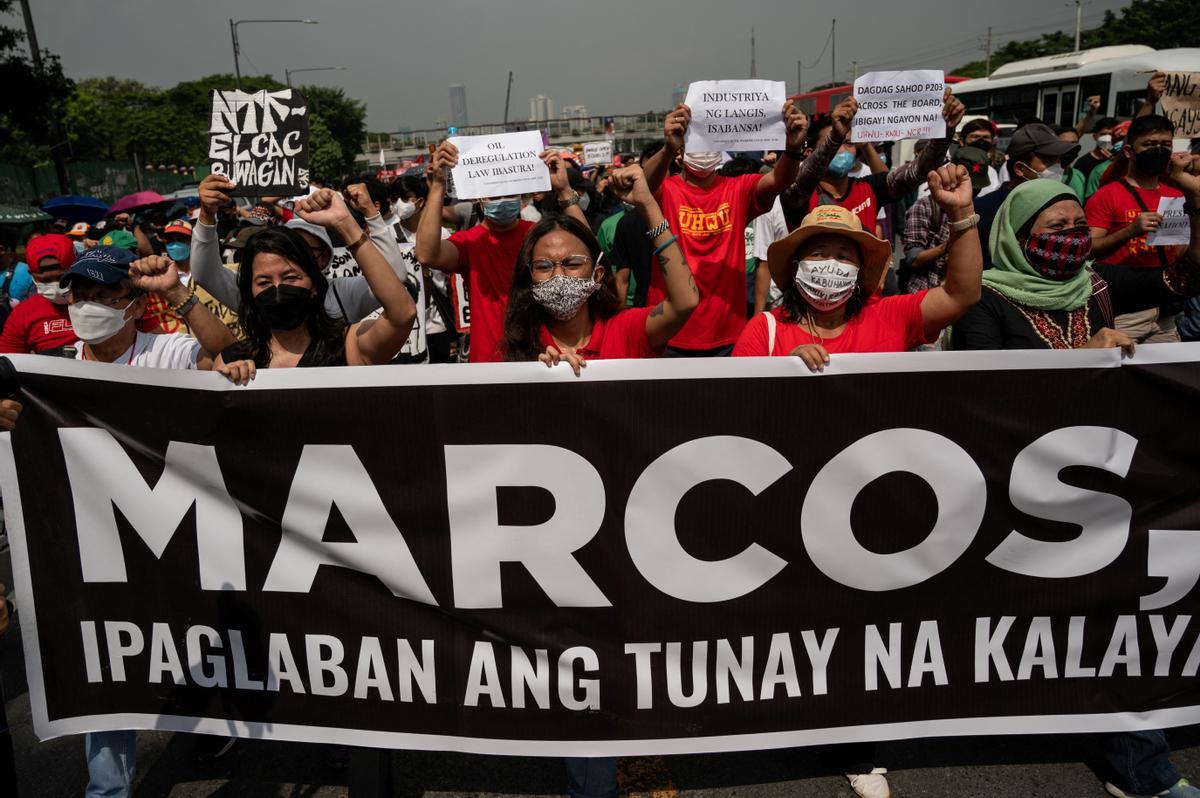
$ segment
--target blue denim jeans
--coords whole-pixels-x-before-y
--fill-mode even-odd
[[[89,775],[89,781],[85,793],[86,798],[129,798],[132,794],[132,785],[136,763],[136,732],[131,730],[90,733],[85,736],[85,750]]]
[[[1170,749],[1163,731],[1159,730],[1144,731],[1104,734],[1098,735],[1098,741],[1103,759],[1112,772],[1116,786],[1127,792],[1146,795],[1152,795],[1176,785],[1181,776],[1169,760]]]
[[[614,798],[618,795],[617,774],[617,760],[613,758],[595,758],[569,757],[564,760],[568,776],[568,791],[571,798]]]

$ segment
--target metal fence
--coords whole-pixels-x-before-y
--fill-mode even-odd
[[[93,161],[69,163],[67,167],[69,180],[68,193],[96,197],[110,204],[120,197],[139,190],[137,177],[133,164],[126,162]],[[59,195],[58,183],[53,165],[34,166],[17,164],[0,163],[0,204],[25,205]],[[200,179],[208,171],[206,166],[193,174],[147,169],[142,170],[142,188],[164,194],[176,191],[184,184]]]

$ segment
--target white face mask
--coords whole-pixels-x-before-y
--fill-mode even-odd
[[[66,302],[69,290],[61,288],[57,282],[45,282],[35,281],[35,286],[38,294],[49,301],[56,304],[62,304]]]
[[[415,203],[399,200],[393,203],[393,211],[397,218],[401,221],[411,218],[417,211],[417,207]]]
[[[1061,164],[1054,164],[1039,172],[1037,176],[1041,179],[1048,179],[1062,182],[1061,181],[1064,173],[1064,170]]]
[[[131,300],[124,308],[113,308],[97,302],[88,301],[72,303],[67,309],[75,333],[81,341],[93,345],[102,343],[120,332],[127,322],[125,313],[135,300]]]
[[[829,311],[841,306],[850,298],[857,284],[859,268],[835,259],[823,260],[800,260],[794,279],[796,285],[808,303],[817,311]]]
[[[719,152],[694,152],[686,151],[683,157],[684,165],[693,173],[702,178],[712,174],[721,164],[723,155]]]
[[[1104,151],[1111,151],[1113,140],[1111,135],[1106,135],[1097,136],[1096,140],[1097,146]]]

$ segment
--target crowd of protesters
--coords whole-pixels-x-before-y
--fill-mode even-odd
[[[1138,345],[1200,338],[1200,241],[1200,153],[1173,150],[1174,128],[1155,108],[1163,80],[1156,74],[1135,119],[1096,118],[1097,97],[1076,129],[1056,129],[1031,118],[1018,125],[1002,150],[999,127],[983,116],[963,122],[965,107],[947,90],[942,103],[947,137],[919,143],[914,160],[887,165],[888,148],[850,143],[857,104],[849,97],[824,117],[810,120],[789,101],[783,108],[787,146],[774,153],[694,152],[684,146],[691,110],[682,104],[667,114],[663,138],[621,166],[581,169],[572,152],[545,151],[552,189],[545,194],[455,201],[445,178],[459,157],[454,144],[442,142],[425,166],[385,184],[372,174],[315,182],[309,195],[236,205],[228,178],[212,174],[200,184],[197,204],[180,218],[165,218],[160,207],[0,243],[4,320],[0,353],[32,353],[145,367],[214,370],[243,385],[264,368],[518,361],[535,361],[582,376],[589,360],[664,357],[786,356],[820,372],[842,353],[930,350],[1119,348],[1132,357]],[[1200,796],[1172,766],[1162,732],[1100,735],[1112,795]],[[135,733],[88,734],[89,795],[129,795],[135,767]],[[836,759],[856,795],[878,798],[891,794],[871,743],[836,747]],[[615,759],[568,759],[569,792],[587,798],[616,795]],[[1192,231],[1189,245],[1153,246],[1146,239],[1164,221],[1156,209],[1163,197],[1184,197]],[[20,403],[0,402],[0,429],[19,424]],[[1091,134],[1095,146],[1080,156],[1080,137]]]

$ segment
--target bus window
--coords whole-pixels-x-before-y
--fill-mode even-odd
[[[1042,100],[1042,105],[1040,117],[1043,122],[1048,125],[1055,125],[1058,121],[1058,103],[1059,95],[1056,91],[1048,90],[1043,93]]]
[[[965,107],[965,114],[970,115],[987,115],[989,112],[989,106],[988,101],[989,93],[981,91],[958,95],[958,99],[964,103]]]
[[[1144,89],[1137,89],[1129,91],[1118,92],[1116,96],[1116,107],[1113,115],[1120,118],[1126,118],[1133,117],[1140,108],[1145,99],[1146,93]]]
[[[1019,121],[1031,117],[1037,116],[1039,92],[1037,86],[1019,86],[995,91],[991,95],[990,114],[991,121],[998,124],[1015,124]]]
[[[1074,88],[1063,90],[1060,96],[1060,124],[1064,127],[1073,129],[1077,121],[1076,98],[1076,92]]]
[[[1111,80],[1111,74],[1101,74],[1081,78],[1079,96],[1084,99],[1094,96],[1099,96],[1102,100],[1097,116],[1113,115],[1116,111],[1109,112],[1109,99]]]

